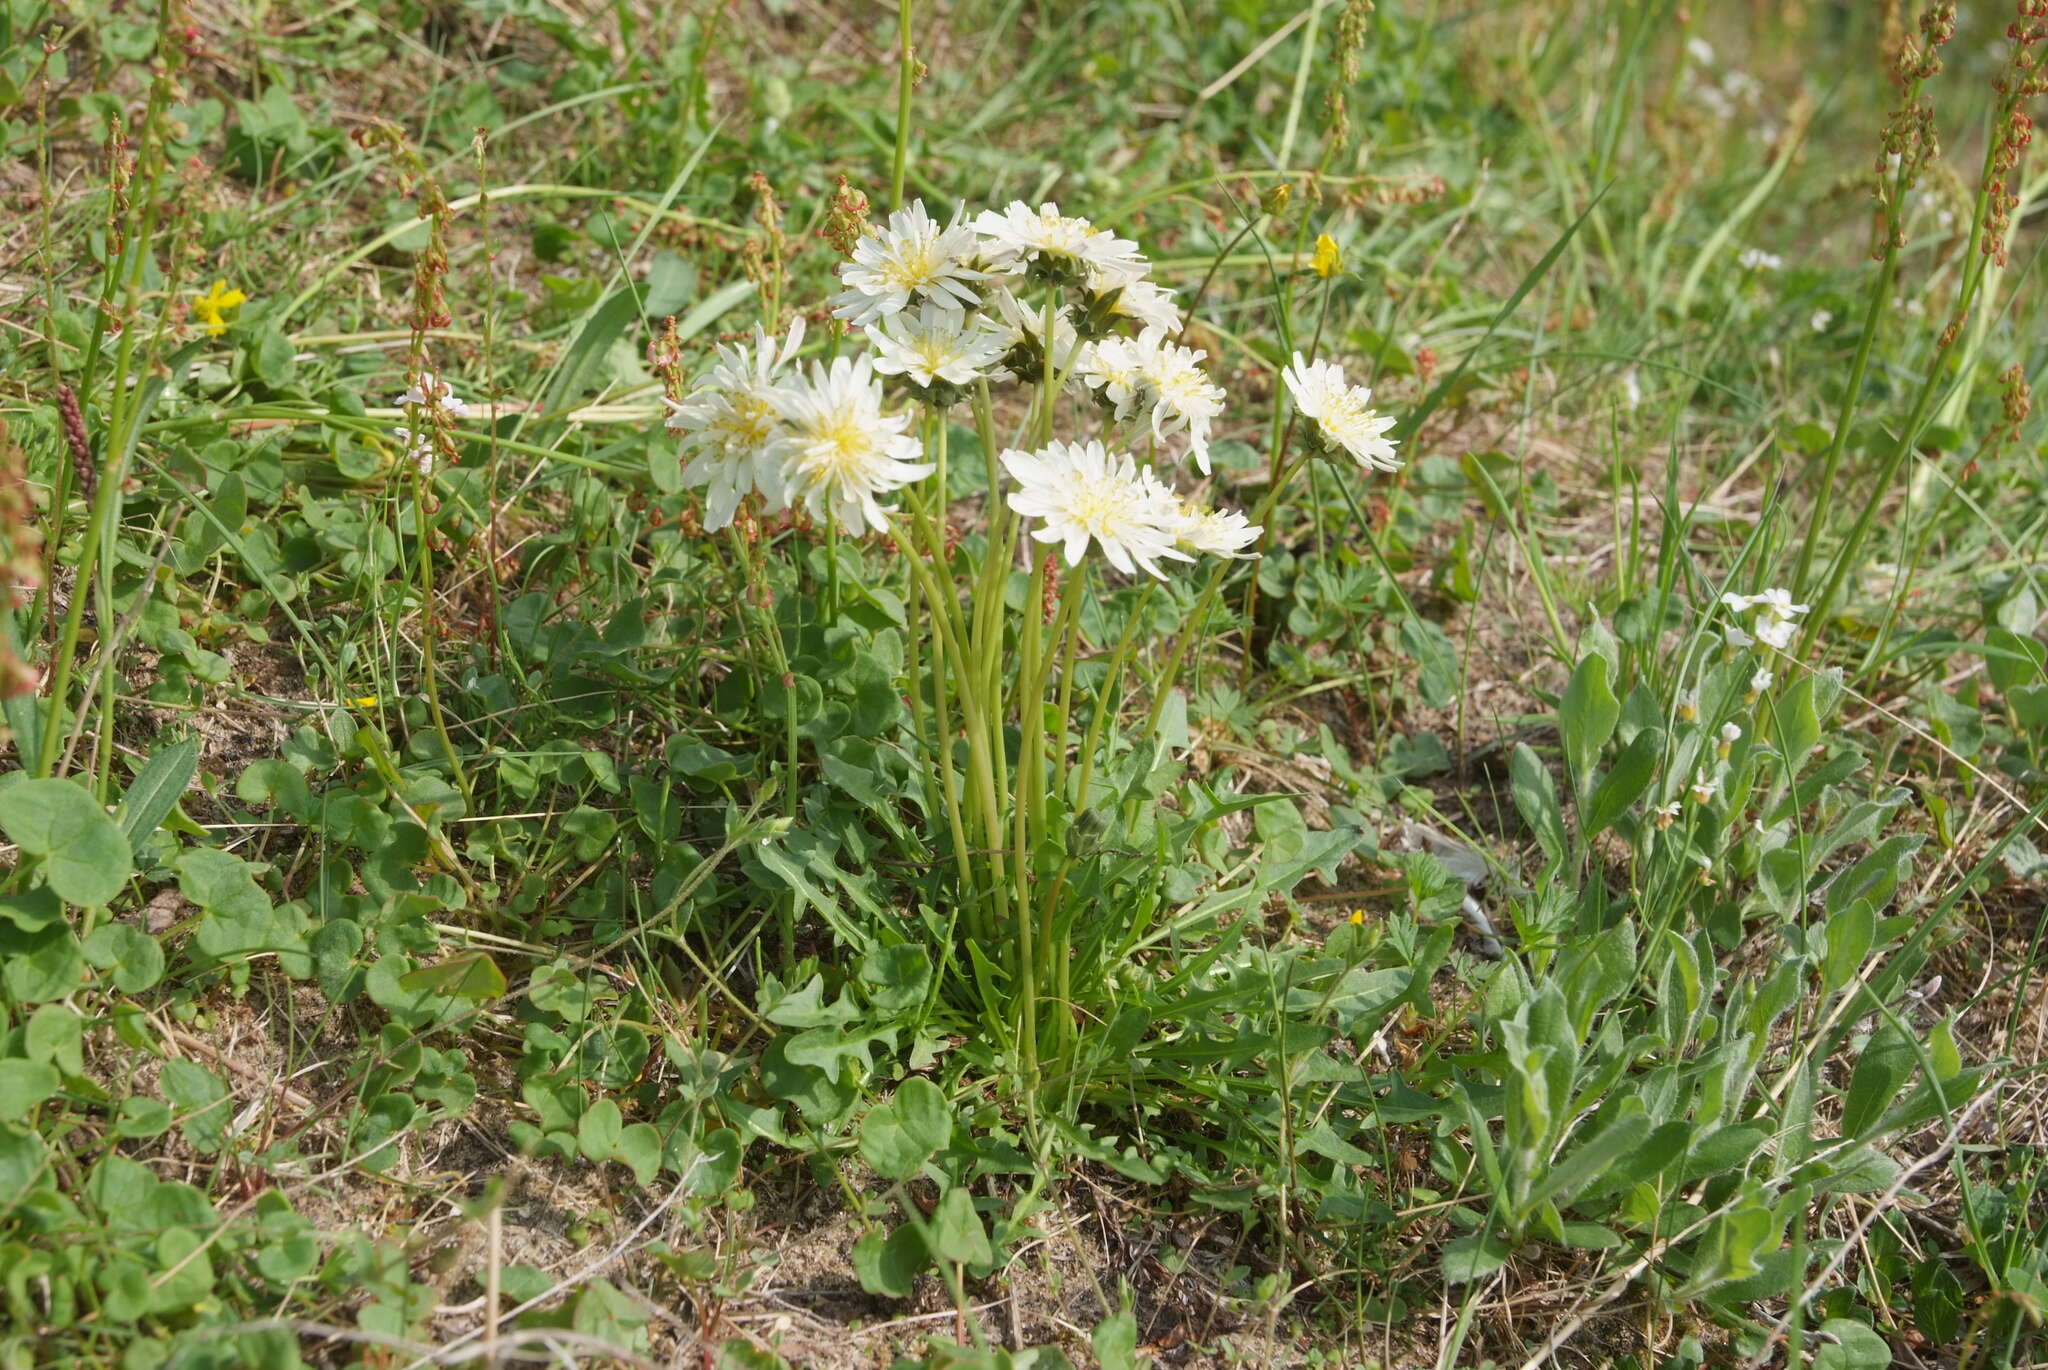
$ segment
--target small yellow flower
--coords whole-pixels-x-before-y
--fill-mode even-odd
[[[1362,926],[1365,921],[1365,911],[1361,908],[1355,908],[1351,913],[1348,920],[1351,925],[1356,926]]]
[[[196,297],[193,307],[194,314],[204,323],[208,337],[219,337],[227,331],[227,322],[223,316],[225,311],[235,309],[247,301],[248,297],[240,289],[230,289],[224,279],[218,279],[207,293]]]
[[[1343,264],[1340,250],[1335,240],[1326,234],[1318,234],[1311,268],[1320,278],[1327,279],[1342,270]]]
[[[352,698],[349,702],[353,705],[360,708],[369,708],[376,707],[379,702],[378,696],[373,695]]]

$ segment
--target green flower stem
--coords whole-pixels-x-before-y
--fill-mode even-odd
[[[73,587],[56,650],[51,662],[47,697],[49,702],[33,772],[35,778],[50,777],[66,729],[60,726],[71,681],[89,582],[98,558],[102,536],[119,481],[117,472],[103,470],[83,532]]]
[[[904,187],[908,162],[911,111],[916,62],[912,45],[912,0],[899,0],[899,80],[894,155],[892,170],[892,207],[900,209],[904,202]]]
[[[1041,340],[1041,368],[1039,403],[1035,419],[1035,429],[1040,444],[1051,441],[1056,394],[1056,330],[1058,299],[1058,289],[1048,289],[1042,309]]]
[[[796,714],[794,681],[789,670],[785,651],[772,609],[758,602],[754,605],[760,617],[763,635],[769,647],[777,679],[782,686],[784,721],[784,772],[782,790],[784,817],[793,820],[797,812],[799,751]],[[794,962],[796,954],[795,914],[795,892],[791,891],[777,902],[777,920],[784,962]],[[733,543],[741,560],[748,595],[751,600],[765,583],[759,579],[744,538],[730,528]]]
[[[1897,266],[1898,251],[1887,222],[1885,247],[1878,275],[1871,288],[1861,332],[1830,444],[1824,458],[1809,528],[1816,535],[1826,528],[1831,509],[1833,490],[1859,400],[1874,342],[1891,302],[1891,288]],[[1804,594],[1810,577],[1817,536],[1810,536],[1803,541],[1792,580],[1792,593],[1796,599]],[[1895,187],[1895,195],[1903,193]]]
[[[1950,354],[1947,348],[1938,345],[1909,415],[1846,541],[1837,551],[1821,594],[1811,603],[1799,649],[1803,656],[1812,646],[1835,601],[1901,465],[1915,447],[1926,422]],[[1989,205],[1989,189],[1980,189],[1976,199],[1971,228],[1963,259],[1966,264],[1948,328],[1953,333],[1968,316],[1983,281],[1988,259],[1982,250]],[[1832,466],[1825,469],[1812,529],[1823,529],[1832,474]],[[1993,177],[1991,160],[1999,140],[1994,136],[1987,138],[1979,186],[1987,186]],[[1881,273],[1881,293],[1873,297],[1872,323],[1878,306],[1889,303],[1889,275]],[[1845,424],[1839,424],[1829,455],[1846,440]],[[1868,346],[1875,329],[1867,326],[1865,338],[1859,341],[1859,354]],[[1811,539],[1802,554],[1802,569],[1810,555]],[[1895,255],[1888,236],[1887,255]],[[1853,383],[1848,400],[1853,401],[1856,392]],[[1894,195],[1903,195],[1903,186],[1897,188]]]
[[[1189,300],[1183,318],[1183,326],[1176,335],[1175,342],[1179,345],[1184,339],[1187,326],[1198,314],[1206,293],[1233,250],[1255,231],[1261,216],[1254,212],[1239,230],[1213,257],[1204,276]],[[1262,256],[1251,261],[1264,264],[1265,260]]]
[[[1012,804],[1014,905],[1018,911],[1016,927],[1018,965],[1023,975],[1020,1007],[1026,1062],[1035,1065],[1037,1003],[1034,946],[1039,935],[1028,913],[1034,906],[1030,891],[1034,835],[1042,825],[1045,780],[1043,758],[1045,741],[1042,658],[1044,629],[1040,616],[1044,594],[1045,572],[1043,560],[1034,559],[1029,591],[1018,622],[1021,662],[1018,681],[1017,712],[1020,735],[1019,756]]]
[[[1002,820],[990,746],[988,720],[974,689],[962,689],[958,695],[969,744],[970,775],[969,810],[988,845],[997,920],[1006,919],[1008,910]],[[885,526],[914,578],[919,581],[927,600],[937,605],[949,602],[903,528],[893,521]],[[939,639],[955,660],[967,660],[950,615],[935,612],[934,619],[940,630]]]
[[[1051,640],[1059,646],[1060,685],[1054,723],[1053,774],[1049,788],[1045,781],[1042,765],[1034,768],[1032,795],[1035,801],[1033,853],[1053,837],[1046,822],[1046,793],[1063,796],[1065,789],[1074,661],[1079,633],[1079,610],[1085,566],[1075,566],[1064,577]],[[1046,1006],[1050,1009],[1054,1060],[1064,1059],[1072,1018],[1061,1007],[1067,1002],[1069,949],[1064,939],[1056,939],[1059,903],[1055,897],[1037,901],[1039,948],[1037,964],[1055,978],[1054,992]],[[1050,655],[1039,671],[1038,684],[1027,700],[1041,700],[1049,681]],[[1040,703],[1040,720],[1025,732],[1028,737],[1043,738],[1045,731]],[[1061,838],[1071,826],[1071,807],[1063,820]]]
[[[913,568],[912,588],[930,607],[938,632],[931,641],[931,685],[938,732],[934,760],[940,774],[949,828],[953,837],[962,898],[973,906],[969,922],[979,938],[993,940],[984,900],[975,894],[981,883],[975,877],[972,852],[968,844],[953,760],[953,692],[956,684],[971,690],[974,680],[957,672],[962,658],[957,649],[963,633],[957,597],[943,592],[951,588],[950,578],[943,584],[929,573],[913,548],[903,551]],[[905,493],[916,533],[931,550],[933,564],[944,566],[942,541],[921,499],[914,490]]]
[[[794,687],[779,630],[771,610],[757,602],[763,585],[745,539],[736,527],[728,526],[728,541],[742,570],[749,607],[756,611],[777,681],[783,685],[785,758],[782,791],[784,817],[793,819],[797,813],[799,744],[795,708]],[[794,894],[778,905],[779,928],[785,957],[795,960]]]
[[[1075,661],[1080,633],[1079,601],[1085,592],[1083,581],[1084,566],[1075,566],[1067,573],[1061,594],[1061,612],[1066,625],[1064,636],[1060,638],[1060,691],[1057,709],[1058,744],[1054,756],[1055,774],[1051,793],[1064,799],[1068,770],[1067,739],[1071,722]]]
[[[1178,674],[1190,642],[1200,635],[1225,574],[1233,563],[1230,559],[1216,559],[1191,617],[1192,625],[1176,635],[1175,644],[1164,669],[1155,681],[1153,703],[1147,718],[1146,732],[1156,731],[1167,697]],[[1310,458],[1306,454],[1280,467],[1278,476],[1271,484],[1251,517],[1262,526],[1295,475]]]
[[[1015,522],[1000,496],[1000,468],[992,408],[986,381],[977,382],[975,405],[977,432],[983,449],[987,484],[985,499],[986,543],[983,559],[975,575],[973,644],[980,655],[974,659],[982,673],[984,698],[994,698],[1000,675],[1002,617],[1005,578],[1012,558],[1011,545]]]

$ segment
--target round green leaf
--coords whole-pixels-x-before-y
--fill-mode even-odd
[[[860,1125],[859,1148],[863,1157],[878,1174],[890,1179],[903,1180],[915,1175],[922,1164],[951,1135],[951,1119],[942,1090],[926,1078],[913,1076],[905,1081],[889,1101],[871,1110]]]
[[[51,1064],[18,1059],[0,1060],[0,1121],[12,1121],[24,1116],[58,1090],[60,1083],[58,1072]]]
[[[122,889],[131,869],[131,851],[117,824],[82,788],[60,779],[22,781],[0,793],[0,827],[25,853],[41,860],[48,886],[67,902],[88,907],[105,905]]]
[[[868,1293],[901,1299],[913,1295],[915,1276],[930,1265],[931,1258],[922,1239],[912,1226],[905,1224],[888,1233],[879,1228],[870,1229],[855,1245],[851,1254],[853,1267],[862,1286]]]
[[[1883,1338],[1869,1327],[1852,1319],[1839,1318],[1826,1321],[1819,1331],[1826,1343],[1813,1355],[1814,1370],[1884,1370],[1892,1363],[1892,1351]]]
[[[161,978],[165,964],[164,954],[159,943],[140,928],[124,923],[109,923],[95,929],[85,940],[83,949],[85,958],[98,969],[111,970],[114,986],[123,993],[134,994],[150,988]]]
[[[161,1101],[143,1096],[131,1096],[122,1100],[114,1126],[115,1135],[126,1138],[155,1138],[168,1130],[173,1120],[169,1107]]]

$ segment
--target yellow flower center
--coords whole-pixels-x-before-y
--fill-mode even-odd
[[[775,420],[771,407],[756,395],[743,393],[728,397],[728,410],[707,426],[715,439],[729,448],[740,448],[751,452],[764,444],[772,433]]]
[[[801,461],[801,474],[807,487],[817,489],[836,484],[860,484],[863,466],[874,445],[866,428],[851,414],[835,414],[811,431]]]
[[[885,256],[879,267],[879,274],[891,287],[907,291],[915,291],[933,282],[939,277],[942,264],[935,250],[935,240],[921,235],[899,241]]]
[[[1092,535],[1099,538],[1123,525],[1128,515],[1130,500],[1128,491],[1121,482],[1106,480],[1085,480],[1077,490],[1069,508],[1069,517]]]

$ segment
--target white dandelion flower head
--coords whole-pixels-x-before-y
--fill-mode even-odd
[[[1019,486],[1007,496],[1011,510],[1040,522],[1031,535],[1038,542],[1062,544],[1067,565],[1077,567],[1092,542],[1113,567],[1127,574],[1140,570],[1162,579],[1161,559],[1193,560],[1176,545],[1186,520],[1178,501],[1148,468],[1141,471],[1129,455],[1109,453],[1099,440],[1071,444],[1056,440],[1036,453],[1008,450],[1001,454],[1001,464]]]
[[[926,301],[914,311],[904,310],[868,328],[867,335],[874,350],[873,369],[881,375],[897,375],[930,392],[936,387],[966,387],[994,372],[1008,347],[1003,335],[957,308]],[[958,396],[938,395],[942,403]]]
[[[1087,346],[1084,350],[1075,372],[1082,384],[1098,392],[1119,422],[1128,419],[1142,398],[1145,386],[1138,347],[1132,340],[1113,336]]]
[[[996,269],[1021,272],[1066,284],[1122,284],[1142,278],[1147,267],[1135,243],[1094,227],[1085,217],[1062,215],[1055,203],[1045,202],[1035,211],[1021,201],[1013,201],[1002,211],[986,210],[972,224],[988,260]]]
[[[1340,365],[1325,361],[1307,362],[1298,351],[1282,375],[1299,412],[1312,421],[1317,440],[1325,450],[1345,450],[1365,468],[1391,472],[1403,465],[1395,452],[1395,441],[1385,435],[1395,426],[1396,420],[1370,407],[1371,392],[1367,387],[1347,385]]]
[[[1206,353],[1165,341],[1164,330],[1154,327],[1141,334],[1135,346],[1145,401],[1149,406],[1154,437],[1162,439],[1178,429],[1189,434],[1191,453],[1204,473],[1211,471],[1208,444],[1212,423],[1222,412],[1225,394],[1199,366]]]
[[[1104,302],[1101,311],[1108,320],[1121,320],[1141,331],[1156,328],[1177,336],[1183,327],[1183,316],[1174,301],[1172,290],[1143,277],[1119,283],[1102,273],[1094,273],[1088,287]]]
[[[756,490],[764,495],[771,510],[782,508],[782,487],[768,460],[768,450],[782,430],[774,401],[779,375],[800,348],[806,329],[800,315],[779,344],[757,326],[752,344],[719,344],[712,369],[683,402],[664,400],[671,411],[664,426],[680,435],[683,450],[692,455],[680,474],[684,486],[705,489],[705,529],[715,531],[730,525],[741,502]]]
[[[843,529],[856,534],[885,527],[887,510],[875,498],[931,474],[933,465],[916,460],[923,452],[917,439],[905,432],[911,422],[908,414],[884,414],[881,383],[874,376],[870,358],[835,358],[828,369],[814,364],[808,373],[774,389],[769,399],[786,427],[766,449],[785,501],[802,504],[815,519],[833,515]]]
[[[1262,527],[1250,524],[1243,511],[1206,508],[1189,500],[1181,503],[1182,523],[1178,530],[1177,543],[1183,549],[1230,559],[1237,559],[1257,555],[1246,551],[1260,536]]]
[[[914,299],[965,310],[980,303],[974,284],[988,277],[972,265],[979,250],[979,239],[958,213],[943,229],[928,213],[920,199],[891,214],[886,224],[871,227],[855,244],[850,259],[838,269],[845,290],[833,298],[834,314],[862,327],[906,309]]]

